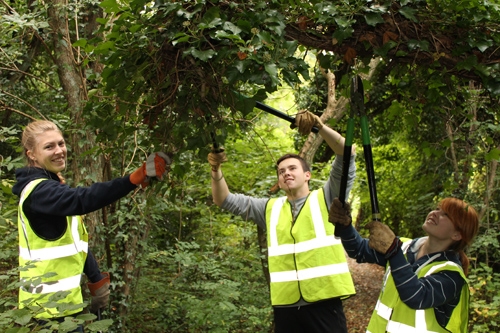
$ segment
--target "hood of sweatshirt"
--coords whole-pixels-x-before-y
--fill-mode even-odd
[[[46,169],[35,167],[25,167],[16,170],[15,175],[18,182],[13,186],[12,191],[15,195],[20,196],[22,191],[27,184],[33,180],[42,178],[51,179],[59,181],[59,177],[56,174],[46,170]]]

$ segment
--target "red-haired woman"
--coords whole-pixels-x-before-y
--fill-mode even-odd
[[[356,258],[358,263],[376,263],[387,268],[379,298],[367,328],[367,332],[375,333],[384,332],[467,332],[469,300],[469,291],[466,276],[468,272],[469,260],[464,252],[478,232],[479,222],[476,210],[465,202],[456,198],[446,198],[441,201],[436,208],[429,213],[422,227],[428,236],[415,239],[397,238],[387,225],[377,221],[372,221],[366,226],[370,233],[369,239],[362,238],[351,224],[350,208],[348,203],[343,207],[339,200],[335,199],[329,210],[329,221],[341,229],[340,235],[345,249],[350,257]]]

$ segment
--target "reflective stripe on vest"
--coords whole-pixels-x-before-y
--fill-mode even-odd
[[[439,325],[435,317],[434,308],[422,309],[417,310],[409,308],[399,297],[394,281],[390,272],[390,267],[388,267],[386,276],[384,278],[384,286],[376,305],[368,326],[367,332],[372,333],[418,333],[467,332],[468,319],[469,294],[467,281],[464,274],[461,266],[451,261],[441,261],[422,265],[415,273],[419,278],[428,276],[443,270],[459,272],[466,282],[462,288],[460,300],[452,313],[448,323],[445,328]],[[406,253],[407,247],[403,247]],[[430,258],[431,261],[436,258]]]
[[[88,236],[80,216],[67,217],[67,227],[65,233],[58,239],[51,241],[44,240],[37,236],[33,230],[23,210],[23,203],[37,185],[46,179],[37,179],[27,184],[21,193],[18,212],[19,246],[19,266],[28,268],[20,271],[20,279],[23,284],[19,290],[19,307],[22,308],[30,304],[44,305],[56,292],[65,292],[69,294],[58,302],[76,305],[82,304],[83,300],[80,285],[82,273],[88,250]],[[79,312],[83,310],[83,306],[60,312],[55,308],[44,308],[45,312],[35,315],[40,318],[60,317]]]
[[[302,296],[306,301],[313,302],[329,298],[350,296],[355,293],[354,286],[348,267],[343,247],[340,240],[334,237],[334,226],[328,222],[328,210],[322,189],[311,192],[292,227],[292,216],[290,204],[285,197],[270,199],[266,208],[266,215],[269,267],[271,283],[271,297],[272,305],[284,305],[296,303]]]

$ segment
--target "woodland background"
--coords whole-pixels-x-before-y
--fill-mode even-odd
[[[320,115],[324,122],[344,134],[350,112],[349,89],[352,76],[362,76],[371,135],[379,203],[383,220],[399,235],[418,238],[426,214],[444,196],[457,196],[476,206],[481,218],[481,230],[469,253],[472,263],[469,277],[471,289],[470,332],[499,332],[500,280],[498,162],[500,158],[500,7],[497,1],[464,0],[340,1],[251,0],[239,1],[50,0],[40,1],[0,0],[0,332],[38,332],[31,319],[33,312],[17,309],[17,198],[11,194],[15,169],[24,165],[19,137],[24,125],[34,119],[47,118],[61,125],[70,148],[69,165],[65,175],[72,187],[129,174],[153,151],[166,151],[174,160],[167,179],[84,218],[92,238],[90,244],[104,271],[112,272],[112,302],[99,322],[91,315],[82,316],[87,331],[130,332],[272,332],[272,315],[267,286],[262,229],[217,208],[211,200],[209,167],[205,159],[214,141],[225,147],[229,159],[223,170],[232,191],[266,197],[280,194],[273,191],[276,180],[274,162],[283,152],[302,153],[313,166],[313,187],[319,187],[327,176],[333,154],[316,134],[301,138],[286,122],[254,108],[257,100],[293,116],[303,108]],[[355,222],[359,230],[370,220],[371,210],[359,125],[356,132],[358,178],[349,199],[356,210]],[[348,316],[369,317],[371,308],[347,306]],[[375,278],[361,279],[359,290],[369,290],[377,297]],[[72,327],[69,321],[58,328],[62,332]],[[349,331],[362,331],[357,320]]]

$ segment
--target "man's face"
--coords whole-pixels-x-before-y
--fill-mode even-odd
[[[280,162],[278,166],[278,182],[281,189],[288,193],[289,191],[306,190],[308,191],[308,182],[311,177],[311,173],[308,171],[304,172],[301,162],[295,158],[288,158]]]

